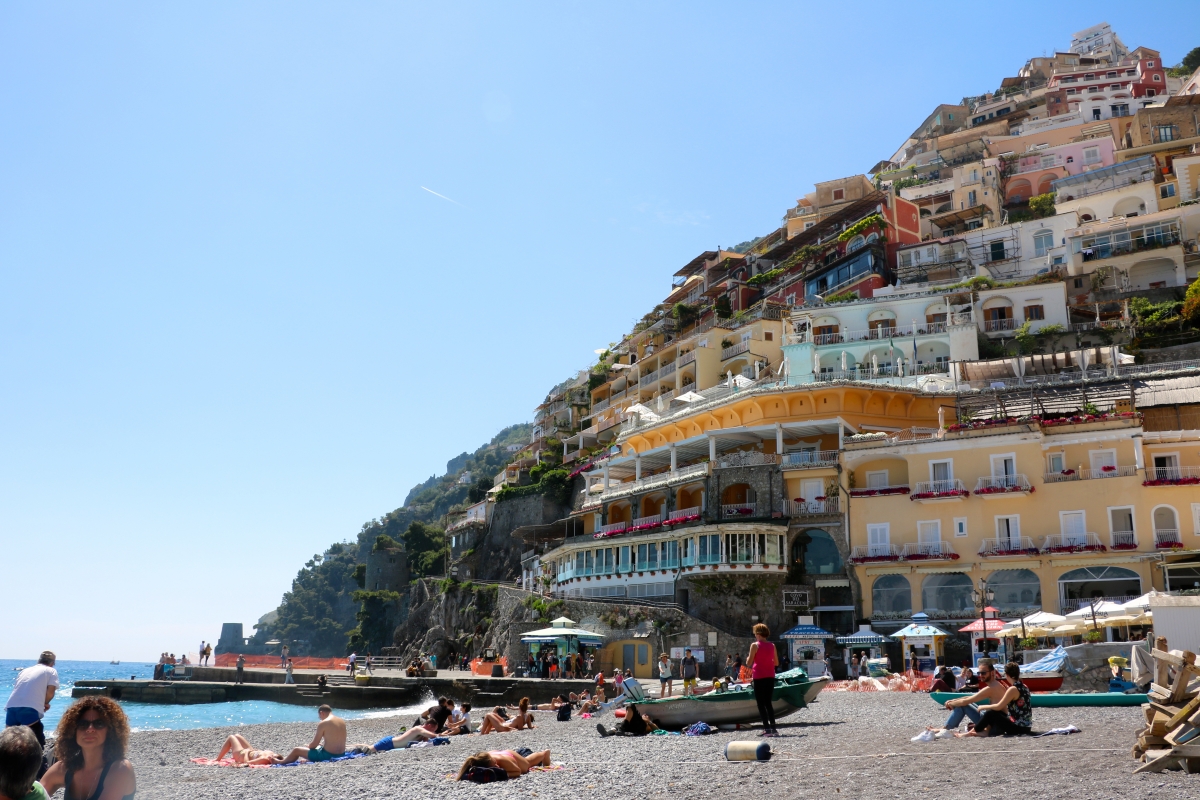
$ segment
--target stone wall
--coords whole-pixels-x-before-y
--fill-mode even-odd
[[[764,622],[777,635],[796,625],[795,612],[790,610],[785,616],[782,607],[782,588],[786,581],[786,575],[743,574],[725,573],[708,575],[700,573],[681,576],[676,584],[677,598],[686,595],[688,613],[721,629],[735,633],[743,631],[745,636],[750,636],[750,629],[756,622]]]
[[[762,466],[734,467],[713,470],[713,474],[708,480],[708,490],[705,497],[711,498],[707,504],[707,514],[709,518],[718,519],[725,489],[736,484],[746,484],[752,488],[759,507],[757,516],[769,516],[770,512],[781,512],[781,501],[783,489],[782,474],[776,466]],[[764,514],[764,508],[771,510]]]
[[[1200,360],[1200,341],[1186,344],[1160,348],[1149,348],[1141,350],[1139,354],[1144,363],[1155,363],[1190,360]]]
[[[520,556],[526,545],[512,535],[514,530],[523,526],[548,524],[568,515],[570,510],[542,496],[537,495],[507,500],[495,505],[486,534],[477,543],[467,565],[471,576],[486,580],[514,580],[520,575]]]

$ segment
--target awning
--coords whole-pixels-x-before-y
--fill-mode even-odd
[[[990,215],[991,211],[987,205],[978,205],[973,207],[956,211],[947,212],[929,218],[929,221],[940,228],[945,228],[957,225],[985,214]]]
[[[820,638],[834,638],[834,634],[824,630],[818,626],[801,624],[794,627],[781,635],[781,639]]]
[[[522,636],[522,641],[526,641],[531,638],[538,639],[555,639],[576,638],[601,640],[605,638],[603,634],[599,634],[580,628],[545,628],[529,632]]]
[[[877,633],[872,632],[868,633],[864,632],[860,632],[848,636],[836,637],[836,643],[843,645],[848,645],[877,646],[882,644],[891,642],[892,639]]]
[[[1002,620],[989,617],[986,621],[986,628],[987,632],[994,632],[999,631],[1004,628],[1006,623]],[[977,619],[968,625],[959,629],[959,632],[979,632],[984,630],[983,624],[985,620]]]
[[[891,634],[892,638],[924,637],[927,636],[949,636],[949,633],[933,625],[911,624]]]

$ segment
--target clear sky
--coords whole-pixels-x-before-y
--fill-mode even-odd
[[[666,294],[673,271],[700,252],[769,232],[813,182],[861,172],[891,153],[936,104],[995,89],[1030,57],[1066,47],[1073,31],[1108,20],[1128,45],[1157,47],[1171,65],[1200,42],[1200,3],[1087,3],[1011,3],[1004,6],[789,3],[116,3],[6,2],[0,6],[0,578],[7,600],[0,622],[0,657],[27,658],[48,647],[64,658],[149,659],[217,638],[222,621],[252,622],[274,607],[305,560],[401,503],[409,488],[510,423],[528,420],[549,387],[580,369]]]

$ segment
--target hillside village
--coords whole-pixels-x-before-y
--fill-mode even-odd
[[[892,154],[863,154],[866,174],[819,178],[770,232],[736,248],[707,250],[665,274],[663,299],[591,365],[547,391],[527,437],[457,466],[408,497],[405,508],[363,528],[354,565],[359,627],[351,646],[457,657],[488,643],[517,662],[529,653],[483,598],[493,581],[525,593],[512,627],[564,608],[608,633],[599,662],[649,676],[644,636],[668,610],[677,629],[739,635],[760,619],[782,634],[804,617],[811,636],[791,639],[795,661],[827,654],[837,674],[856,636],[885,635],[911,623],[916,613],[956,631],[990,608],[1000,618],[1043,610],[1062,615],[1099,599],[1128,600],[1148,591],[1200,591],[1200,70],[1171,69],[1149,46],[1129,47],[1104,23],[1076,32],[1065,50],[1026,61],[992,91],[935,107]],[[472,590],[481,610],[463,631],[429,623],[441,594],[468,608]],[[451,503],[419,498],[441,485],[462,487]],[[259,638],[282,634],[272,619],[261,624]]]

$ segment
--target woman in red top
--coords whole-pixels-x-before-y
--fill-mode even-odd
[[[757,623],[752,629],[756,640],[750,647],[747,662],[751,668],[752,685],[757,705],[764,728],[762,736],[778,736],[772,702],[775,683],[775,671],[779,663],[778,654],[774,644],[768,640],[770,635],[769,627],[762,623]]]

